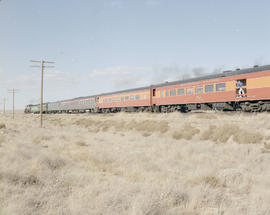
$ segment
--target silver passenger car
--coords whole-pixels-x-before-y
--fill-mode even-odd
[[[58,112],[84,112],[86,111],[95,112],[95,111],[97,107],[96,101],[96,97],[95,96],[92,96],[88,97],[82,97],[69,100],[54,102],[48,104],[48,111],[57,113]]]

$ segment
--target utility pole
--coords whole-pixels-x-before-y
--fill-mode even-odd
[[[44,68],[54,68],[54,66],[46,66],[46,64],[54,64],[55,62],[46,61],[42,60],[30,60],[30,62],[36,63],[40,63],[40,65],[35,65],[30,67],[39,68],[41,68],[41,83],[40,100],[40,126],[42,129],[43,125],[43,86]]]
[[[7,98],[4,98],[2,99],[3,103],[3,114],[5,114],[5,107],[7,100]]]
[[[16,93],[20,90],[16,89],[12,88],[14,89],[8,90],[9,93],[12,93],[13,97],[13,120],[15,117],[15,93]]]

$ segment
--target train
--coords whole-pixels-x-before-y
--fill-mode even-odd
[[[165,113],[178,111],[181,112],[217,110],[224,111],[262,112],[270,110],[270,65],[259,66],[255,65],[255,67],[243,69],[229,70],[214,74],[205,75],[200,77],[191,78],[183,80],[168,82],[137,88],[99,94],[91,96],[75,98],[66,100],[44,103],[43,110],[44,113],[83,113],[87,112],[92,113],[114,113],[122,111],[127,112],[158,112]],[[25,113],[40,113],[40,104],[34,105],[26,105]]]

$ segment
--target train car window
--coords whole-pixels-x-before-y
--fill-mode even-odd
[[[226,86],[225,83],[218,83],[220,84],[216,84],[216,91],[220,92],[221,91],[225,91],[226,90]]]
[[[112,100],[113,99],[109,98],[109,102],[112,102]]]
[[[129,100],[129,96],[126,96],[125,99],[127,102]]]
[[[176,96],[176,90],[174,89],[175,90],[170,90],[170,96]]]
[[[192,95],[193,93],[193,88],[187,88],[186,91],[187,96],[188,95]]]
[[[213,92],[214,90],[214,86],[212,85],[206,85],[205,88],[205,93]]]
[[[134,100],[134,96],[130,96],[130,100]]]
[[[136,95],[136,100],[139,100],[140,99],[140,95]]]
[[[236,81],[236,87],[241,87],[246,86],[246,79],[240,79]]]
[[[167,98],[169,95],[169,93],[166,89],[165,94]]]
[[[184,95],[184,89],[182,88],[180,88],[177,90],[177,94],[180,95]]]
[[[197,94],[199,94],[203,93],[203,88],[201,87],[196,87],[195,92]]]
[[[123,97],[121,97],[121,101],[124,101],[126,99]]]
[[[163,91],[161,89],[160,93],[160,97],[163,97]]]

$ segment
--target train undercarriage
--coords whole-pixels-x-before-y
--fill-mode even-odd
[[[136,107],[114,108],[109,108],[101,109],[97,112],[102,113],[106,113],[129,112],[149,112],[164,113],[177,112],[181,112],[185,113],[195,111],[232,111],[255,112],[263,112],[270,111],[270,101],[245,101],[243,102],[231,102],[209,103],[198,103],[192,104],[170,105],[162,105],[158,106],[154,105],[153,107]]]
[[[231,102],[207,103],[182,104],[170,105],[154,105],[151,107],[147,106],[141,107],[124,107],[104,108],[100,109],[96,108],[95,109],[79,110],[72,110],[44,111],[45,114],[56,114],[67,113],[71,114],[86,113],[106,113],[129,112],[149,112],[162,113],[181,112],[186,113],[190,112],[203,111],[201,112],[208,111],[231,111],[254,112],[270,112],[270,99],[265,101],[253,101]],[[37,114],[40,112],[34,112]]]

